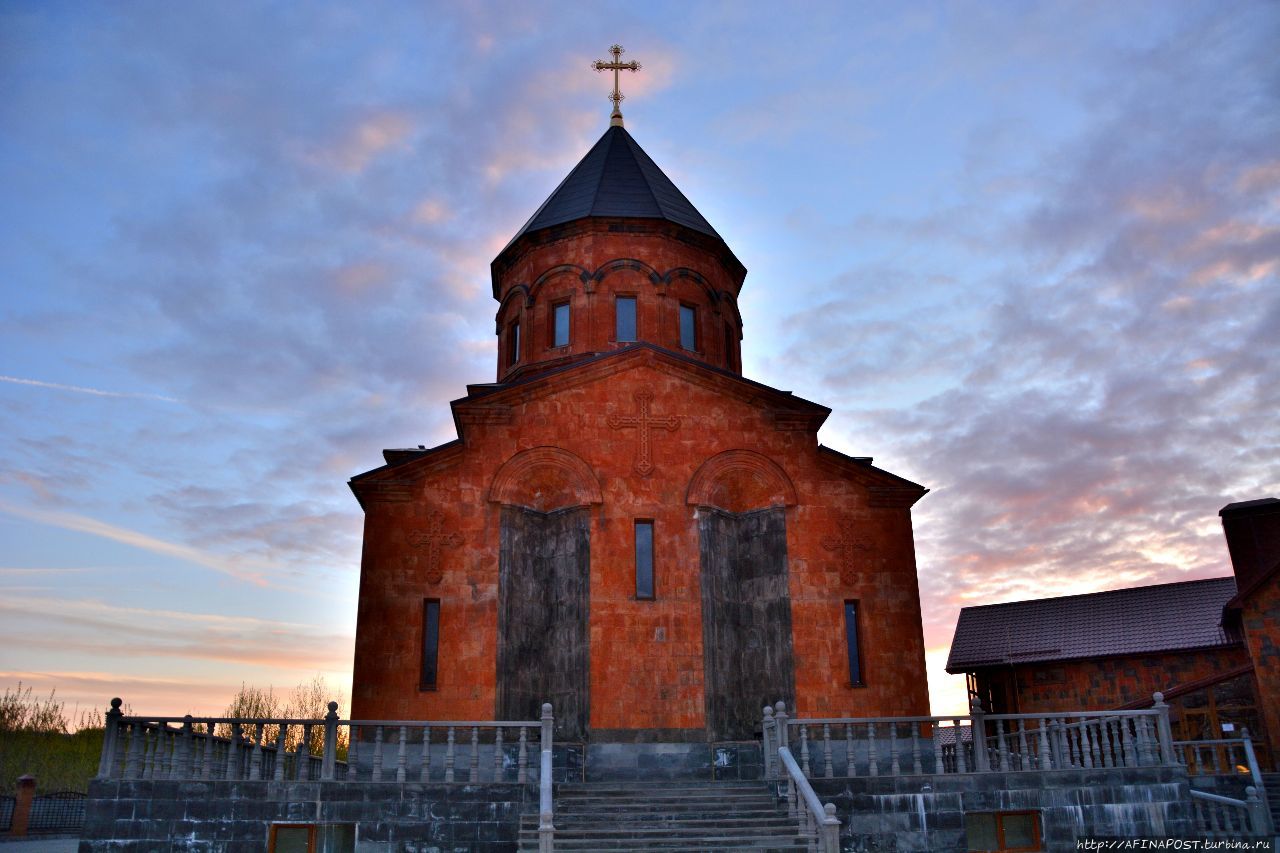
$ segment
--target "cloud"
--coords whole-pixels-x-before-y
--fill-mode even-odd
[[[136,399],[144,399],[172,403],[179,403],[184,402],[176,398],[162,395],[138,392],[118,392],[80,386],[62,384],[2,375],[0,375],[0,381],[55,390],[86,394],[101,397]]]
[[[258,586],[266,586],[268,582],[263,575],[273,567],[268,564],[222,558],[185,545],[166,541],[135,531],[113,525],[75,513],[49,511],[20,506],[0,500],[0,511],[17,517],[66,530],[97,536],[147,551],[198,565]]]

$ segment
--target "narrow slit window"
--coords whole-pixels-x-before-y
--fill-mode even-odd
[[[860,686],[864,684],[860,653],[859,620],[859,602],[855,600],[846,600],[845,605],[846,638],[850,686]]]
[[[422,658],[420,685],[420,689],[433,689],[437,686],[440,603],[440,599],[424,599]]]
[[[520,323],[517,321],[510,324],[508,333],[507,346],[507,366],[515,365],[519,359],[520,347]]]
[[[635,521],[635,553],[636,597],[640,599],[654,599],[653,542],[653,521]]]
[[[681,304],[680,309],[680,342],[683,349],[693,351],[697,349],[697,338],[696,307]]]
[[[637,340],[636,298],[629,296],[618,296],[615,302],[616,326],[615,339],[620,342],[631,342]]]
[[[567,346],[569,342],[570,330],[570,306],[567,301],[554,305],[552,309],[553,313],[552,346],[557,347]]]
[[[724,343],[725,363],[727,368],[731,370],[735,369],[734,358],[734,347],[733,330],[731,325],[727,323],[724,326]]]

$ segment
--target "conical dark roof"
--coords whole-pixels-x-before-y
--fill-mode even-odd
[[[720,240],[720,236],[623,127],[611,126],[513,238],[504,251],[526,234],[548,227],[587,217],[624,217],[665,219]]]

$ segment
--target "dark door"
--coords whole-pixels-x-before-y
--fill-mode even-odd
[[[713,740],[751,740],[760,725],[763,707],[783,699],[790,708],[795,687],[784,508],[779,507],[736,514],[700,506],[700,544],[704,658],[706,677],[706,710],[709,733]]]
[[[587,732],[589,709],[588,603],[589,599],[589,510],[580,507],[544,513],[513,506],[502,506],[500,541],[499,629],[497,688],[497,715],[500,720],[539,719],[543,702],[552,702],[557,740],[584,740]]]

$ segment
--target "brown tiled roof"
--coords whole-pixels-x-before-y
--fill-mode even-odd
[[[1234,576],[1080,595],[962,608],[946,667],[948,672],[964,672],[988,666],[1137,654],[1234,645],[1239,641],[1222,629],[1223,606],[1237,593]]]

